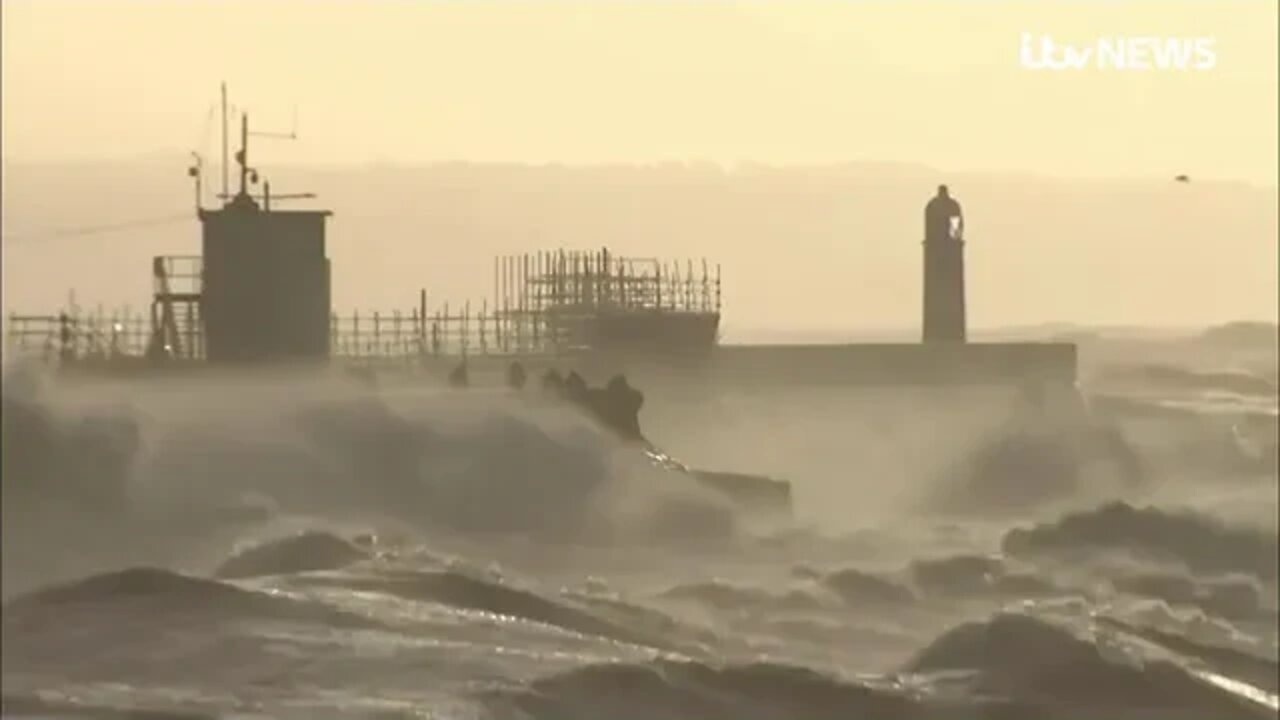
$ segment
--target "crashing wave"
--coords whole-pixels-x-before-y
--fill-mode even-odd
[[[328,533],[313,531],[307,531],[289,537],[273,540],[241,550],[218,566],[214,573],[215,578],[235,579],[321,570],[332,570],[341,568],[369,558],[370,554],[353,543]]]
[[[1112,626],[1075,624],[1019,613],[1002,613],[988,621],[964,624],[942,635],[914,658],[905,669],[916,674],[967,673],[966,690],[976,696],[1004,697],[1042,708],[1043,717],[1076,717],[1249,718],[1275,717],[1266,702],[1256,703],[1225,691],[1193,670],[1171,653],[1156,650]]]
[[[1033,557],[1040,554],[1075,553],[1086,551],[1122,551],[1143,553],[1159,560],[1181,563],[1193,571],[1211,573],[1241,572],[1272,581],[1276,579],[1280,550],[1273,535],[1253,529],[1231,527],[1212,518],[1189,511],[1171,512],[1152,507],[1138,508],[1123,502],[1113,502],[1089,511],[1069,514],[1055,522],[1010,530],[1002,541],[1003,550],[1012,556]]]

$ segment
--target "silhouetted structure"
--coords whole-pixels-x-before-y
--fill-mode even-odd
[[[620,350],[632,352],[671,352],[708,351],[717,344],[720,318],[720,278],[718,265],[713,274],[704,259],[696,270],[692,261],[665,263],[658,260],[617,257],[606,248],[596,252],[554,251],[496,258],[494,264],[494,338],[502,352],[514,347],[546,353],[582,350]]]
[[[644,400],[643,393],[631,386],[624,375],[615,375],[604,388],[590,388],[576,371],[571,371],[563,384],[564,391],[561,397],[589,414],[605,429],[610,431],[623,441],[642,448],[651,463],[666,470],[684,474],[708,490],[721,494],[740,508],[758,516],[780,518],[789,516],[792,512],[791,489],[790,483],[765,476],[693,469],[674,459],[650,443],[642,431],[639,416]],[[544,387],[553,388],[560,384],[558,372],[553,368],[544,375]]]
[[[545,372],[542,379],[542,388],[544,392],[557,396],[563,395],[564,391],[564,380],[558,371],[553,368]]]
[[[523,389],[527,381],[527,374],[521,362],[515,361],[508,367],[507,382],[508,386],[515,390],[519,390]]]
[[[157,257],[153,264],[154,298],[152,307],[153,337],[150,355],[154,358],[204,359],[212,363],[233,363],[296,360],[324,361],[329,357],[330,295],[330,268],[325,249],[325,224],[329,211],[281,211],[272,208],[269,183],[265,184],[261,204],[249,193],[248,186],[257,182],[258,173],[248,165],[248,118],[242,115],[240,150],[236,154],[240,175],[239,192],[216,210],[196,209],[202,225],[202,255]]]
[[[566,377],[563,386],[563,391],[564,397],[568,400],[585,406],[589,401],[589,389],[584,379],[575,371],[571,371]]]
[[[644,402],[643,394],[631,386],[624,375],[615,375],[605,387],[591,388],[576,371],[571,371],[566,380],[561,381],[559,373],[552,368],[544,377],[544,388],[556,394],[562,399],[584,409],[603,426],[625,440],[646,442],[640,427],[639,414]]]
[[[644,441],[639,422],[639,413],[643,405],[644,398],[642,393],[630,386],[625,376],[616,374],[609,382],[603,390],[595,391],[592,398],[593,409],[604,424],[612,429],[625,439],[637,441]]]
[[[464,388],[469,387],[470,383],[469,374],[466,359],[459,363],[449,375],[449,384],[455,388]]]
[[[145,359],[169,365],[184,360],[221,364],[332,359],[346,365],[437,372],[453,369],[452,382],[466,384],[468,360],[480,376],[507,367],[512,387],[523,387],[528,372],[539,372],[570,357],[588,372],[626,372],[637,378],[650,368],[694,374],[700,382],[818,384],[979,384],[1021,382],[1071,384],[1077,377],[1076,347],[1070,343],[967,343],[963,211],[944,185],[925,208],[922,343],[873,343],[812,346],[720,346],[721,284],[719,266],[616,256],[608,250],[542,252],[494,259],[494,298],[474,312],[470,303],[428,312],[426,290],[420,290],[417,306],[406,312],[356,314],[343,318],[331,313],[330,268],[325,249],[328,211],[279,211],[272,201],[310,195],[273,196],[266,181],[261,196],[247,191],[259,175],[248,163],[248,137],[280,135],[249,131],[247,117],[241,117],[240,190],[233,196],[228,188],[224,109],[223,205],[215,210],[200,207],[200,157],[189,172],[194,181],[202,233],[202,256],[157,256],[152,264],[153,296],[150,321],[138,313],[85,312],[72,300],[66,312],[8,318],[6,351],[35,352],[68,368],[151,370]],[[542,384],[584,404],[588,394],[583,379],[572,372],[562,383],[549,372]]]
[[[963,343],[967,340],[963,248],[963,217],[960,205],[949,193],[947,186],[940,185],[936,196],[929,201],[925,208],[924,268],[923,297],[923,325],[922,340],[926,343]]]

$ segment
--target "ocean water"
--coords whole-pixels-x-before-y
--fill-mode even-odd
[[[660,470],[568,409],[492,392],[390,382],[373,387],[333,378],[277,382],[164,380],[145,387],[60,385],[28,367],[7,367],[3,391],[3,715],[7,717],[595,719],[1044,718],[1275,718],[1278,706],[1276,371],[1274,337],[1251,343],[1212,333],[1183,343],[1155,340],[1097,341],[1085,348],[1087,421],[1039,431],[1013,413],[1007,396],[801,387],[695,388],[650,383],[642,420],[651,439],[691,466],[774,475],[792,482],[796,517],[789,524],[752,518],[678,473]]]

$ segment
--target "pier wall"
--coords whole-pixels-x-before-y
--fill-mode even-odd
[[[593,381],[602,382],[614,374],[625,373],[640,388],[648,381],[683,380],[724,387],[762,385],[815,386],[946,385],[1016,385],[1035,382],[1074,384],[1077,378],[1077,347],[1069,343],[986,343],[944,344],[880,343],[833,345],[725,345],[697,355],[637,356],[597,353],[555,357],[541,356],[520,357],[478,356],[468,360],[472,376],[484,376],[503,371],[513,359],[519,359],[534,376],[554,366],[562,372],[577,370]],[[426,358],[425,363],[435,372],[446,373],[460,361],[456,358]]]

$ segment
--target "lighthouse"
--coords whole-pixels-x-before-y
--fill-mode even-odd
[[[925,219],[922,340],[925,344],[966,342],[967,334],[963,248],[963,217],[960,205],[950,194],[946,185],[940,185],[935,196],[925,205]]]

